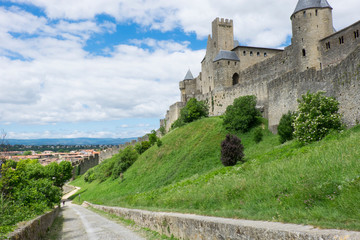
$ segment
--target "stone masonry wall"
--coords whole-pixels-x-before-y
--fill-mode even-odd
[[[327,96],[334,96],[340,103],[340,113],[342,113],[344,122],[350,127],[356,125],[360,120],[360,45],[357,49],[338,65],[331,67],[329,67],[321,71],[317,71],[313,69],[300,73],[291,72],[270,82],[268,87],[269,91],[269,126],[272,131],[276,132],[277,125],[282,115],[286,113],[290,110],[293,111],[297,109],[297,99],[299,98],[308,91],[312,92],[325,91]]]
[[[173,236],[179,239],[199,240],[212,239],[225,239],[229,240],[244,239],[277,239],[288,240],[292,239],[307,240],[319,240],[317,239],[327,240],[350,239],[355,240],[360,239],[360,233],[340,230],[323,230],[317,229],[311,226],[307,226],[269,222],[231,219],[193,215],[189,214],[170,213],[160,212],[152,212],[148,211],[96,205],[85,202],[85,205],[93,207],[122,217],[133,221],[138,225],[169,236]]]
[[[45,238],[47,231],[51,226],[53,222],[58,215],[60,208],[58,207],[53,210],[28,222],[23,226],[20,227],[13,232],[8,235],[9,239],[14,240],[19,240],[40,239],[45,239]]]
[[[337,64],[353,51],[360,43],[360,35],[358,36],[360,32],[360,20],[358,22],[330,36],[325,38],[320,41],[320,46],[322,58],[322,66],[325,67],[335,65]],[[341,37],[344,42],[340,42]]]

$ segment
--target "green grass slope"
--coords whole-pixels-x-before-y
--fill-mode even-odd
[[[140,157],[137,161],[124,175],[124,181],[108,180],[102,183],[94,182],[90,184],[85,183],[81,177],[72,184],[82,187],[81,198],[95,203],[145,209],[185,212],[227,217],[310,224],[326,228],[338,228],[360,230],[360,169],[360,127],[330,135],[323,141],[301,147],[295,142],[279,145],[277,136],[264,130],[264,140],[258,144],[254,142],[252,132],[239,135],[243,142],[245,149],[246,163],[230,167],[222,167],[220,160],[220,143],[227,133],[222,127],[220,118],[210,118],[201,120],[172,132],[162,139],[164,144],[161,148],[153,147]]]

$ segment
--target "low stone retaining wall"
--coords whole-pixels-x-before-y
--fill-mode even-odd
[[[189,214],[170,213],[160,212],[153,212],[141,210],[128,209],[116,207],[110,207],[92,204],[84,201],[84,206],[89,206],[132,220],[139,226],[148,228],[152,230],[168,236],[173,236],[180,239],[203,240],[217,239],[224,240],[247,239],[245,240],[256,239],[279,239],[286,240],[290,239],[311,240],[355,240],[360,239],[360,232],[355,232],[340,230],[327,230],[317,229],[311,226],[307,226],[269,222],[244,220],[230,219],[214,217],[201,216]]]
[[[32,220],[28,222],[23,226],[20,227],[10,234],[8,235],[9,239],[13,240],[17,240],[42,239],[46,234],[48,230],[51,226],[53,222],[58,215],[60,208],[58,207],[53,210]]]

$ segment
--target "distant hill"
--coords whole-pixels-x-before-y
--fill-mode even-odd
[[[116,145],[123,144],[127,142],[129,142],[138,138],[65,138],[61,139],[6,139],[6,143],[13,145],[34,145],[38,146],[43,145]]]

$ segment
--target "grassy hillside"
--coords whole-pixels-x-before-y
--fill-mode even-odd
[[[230,167],[222,167],[220,160],[220,142],[224,139],[226,132],[222,127],[221,118],[210,118],[195,122],[172,132],[163,138],[164,145],[159,148],[155,146],[142,155],[137,161],[124,175],[124,181],[108,180],[102,183],[94,182],[88,185],[80,177],[73,184],[82,187],[81,200],[87,200],[94,203],[146,209],[186,212],[228,217],[310,224],[323,227],[360,230],[360,150],[360,126],[341,133],[335,133],[320,142],[301,147],[295,142],[279,145],[277,136],[264,130],[264,141],[258,144],[253,141],[252,132],[239,135],[245,147],[246,163]]]

